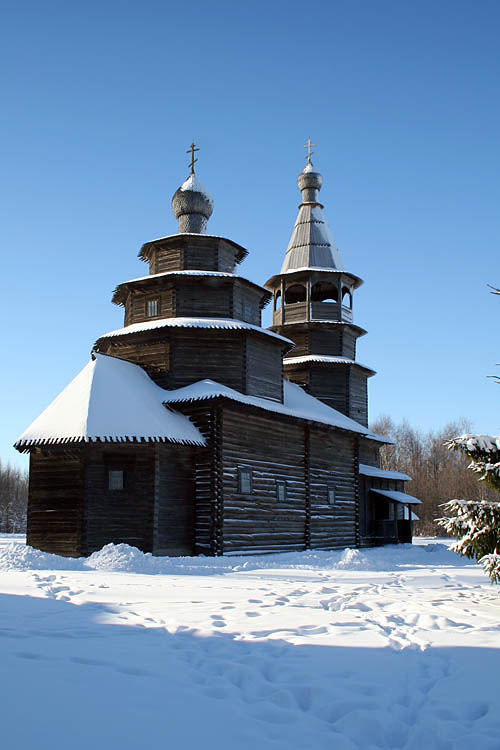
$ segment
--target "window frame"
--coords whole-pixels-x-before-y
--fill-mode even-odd
[[[238,466],[238,490],[239,494],[247,495],[251,495],[253,492],[253,473],[251,468],[246,466]],[[248,475],[248,490],[244,490],[244,475]]]
[[[153,297],[146,300],[146,317],[149,318],[157,317],[160,313],[160,301],[159,297]],[[150,313],[150,306],[152,306],[155,311],[154,313]]]
[[[334,507],[335,506],[337,501],[336,494],[336,490],[335,485],[331,484],[327,484],[327,503],[330,507]]]
[[[287,483],[285,479],[276,479],[276,501],[281,504],[287,502]],[[283,498],[280,497],[280,490],[283,490]]]
[[[107,475],[107,489],[112,492],[123,491],[125,488],[125,471],[123,468],[119,469],[115,468],[108,468]],[[114,482],[118,477],[118,475],[121,475],[121,486],[113,486]]]

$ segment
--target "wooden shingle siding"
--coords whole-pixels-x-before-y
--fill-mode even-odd
[[[262,338],[248,338],[247,339],[246,354],[246,394],[274,399],[283,402],[282,358],[280,347],[273,341],[267,341]]]
[[[223,487],[224,501],[224,551],[245,549],[274,550],[299,550],[305,547],[304,427],[275,418],[258,416],[254,413],[250,419],[245,410],[236,410],[226,406],[224,410],[222,447],[224,463]],[[238,467],[246,467],[252,471],[252,493],[244,495],[239,492]],[[282,503],[277,502],[276,479],[286,480],[286,501]]]
[[[84,501],[84,458],[82,449],[76,449],[72,452],[55,448],[51,450],[41,449],[30,453],[30,472],[27,535],[27,545],[59,555],[78,557],[84,553],[83,513]]]
[[[325,431],[311,428],[310,441],[310,481],[311,503],[311,548],[326,548],[356,546],[356,534],[357,512],[356,507],[357,483],[356,439],[341,432]],[[329,484],[335,487],[335,505],[328,504],[327,489]]]
[[[152,551],[153,541],[153,524],[155,461],[155,448],[153,444],[135,445],[131,446],[114,444],[104,448],[97,445],[86,445],[85,489],[85,523],[86,537],[85,554],[90,554],[109,543],[125,543],[147,552]],[[108,485],[108,470],[124,470],[124,490],[109,490]]]

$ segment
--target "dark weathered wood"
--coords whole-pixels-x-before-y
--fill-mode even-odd
[[[165,444],[159,444],[156,449],[156,463],[155,467],[158,491],[155,500],[155,517],[153,553],[159,555],[193,555],[195,550],[195,519],[196,511],[194,465],[194,456],[195,448]]]
[[[305,530],[304,425],[285,423],[277,417],[254,415],[249,419],[245,409],[227,405],[224,410],[223,435],[224,469],[224,547],[226,551],[244,548],[273,549],[274,543],[284,549],[304,549]],[[239,490],[238,469],[241,465],[252,471],[252,494],[242,495]],[[286,479],[286,500],[282,504],[277,501],[276,479]]]
[[[356,546],[356,486],[358,479],[357,473],[355,437],[347,438],[346,434],[339,431],[329,431],[324,433],[311,429],[311,548],[327,548]],[[335,487],[335,505],[328,505],[327,489],[329,484]]]
[[[27,531],[27,544],[36,548],[61,555],[77,557],[84,554],[84,536],[83,519],[84,497],[84,453],[79,447],[71,451],[55,447],[44,451],[38,449],[30,453],[30,472]]]
[[[155,446],[151,444],[139,444],[133,445],[121,444],[102,446],[92,444],[84,447],[86,459],[85,474],[85,503],[86,555],[101,548],[110,542],[128,544],[151,553],[153,546],[154,501],[155,493]],[[125,474],[125,484],[123,490],[109,490],[108,485],[108,470],[123,470]]]

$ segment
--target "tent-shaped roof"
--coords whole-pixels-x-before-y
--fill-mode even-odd
[[[322,183],[322,176],[314,170],[313,165],[309,162],[298,177],[298,184],[302,194],[302,201],[281,270],[281,274],[291,272],[303,268],[310,268],[343,271],[344,266],[341,258],[323,214],[323,207],[319,200],[319,193]]]
[[[166,391],[155,384],[141,367],[126,361],[100,354],[96,355],[19,438],[14,447],[21,451],[35,445],[101,440],[105,442],[126,441],[149,441],[204,445],[204,438],[188,418],[167,408],[163,404]]]

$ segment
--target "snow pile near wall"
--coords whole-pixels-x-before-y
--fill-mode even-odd
[[[66,558],[40,551],[15,542],[0,547],[0,570],[95,570],[153,575],[220,575],[226,573],[245,572],[270,569],[297,570],[330,570],[383,571],[438,566],[463,567],[473,563],[450,552],[446,543],[430,543],[423,545],[394,545],[369,549],[350,549],[330,551],[309,551],[259,555],[243,555],[213,558],[209,557],[156,557],[126,544],[109,544],[87,558]]]

